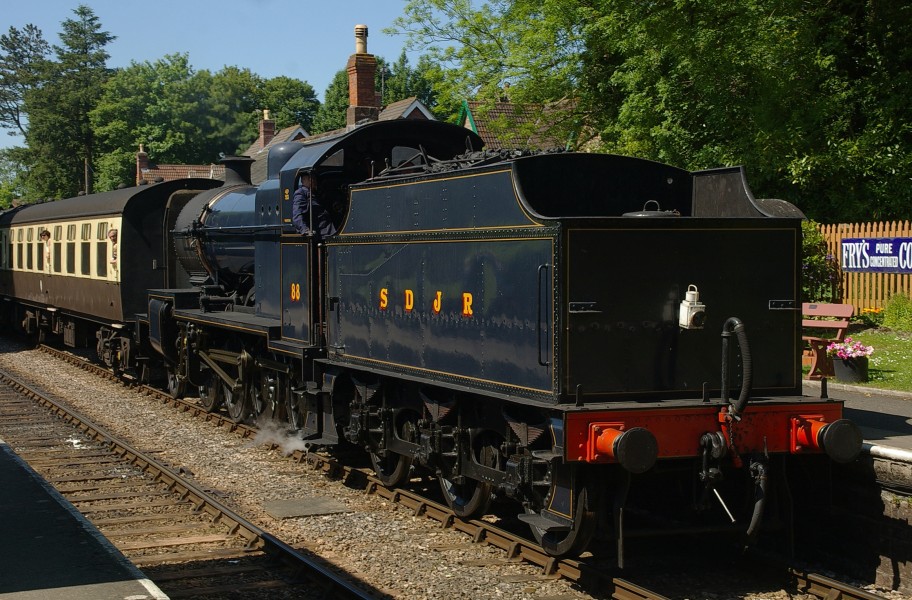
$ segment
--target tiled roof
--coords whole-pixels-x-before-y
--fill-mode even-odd
[[[390,104],[381,111],[378,117],[380,121],[392,120],[402,118],[417,118],[421,119],[434,120],[432,113],[427,109],[423,103],[413,96]]]
[[[207,178],[224,180],[224,165],[188,165],[166,164],[160,165],[150,164],[147,169],[142,170],[141,176],[149,183],[153,183],[156,179],[160,178],[164,181],[170,181],[185,178]]]
[[[485,103],[478,101],[465,101],[461,123],[464,127],[474,130],[485,142],[485,147],[489,149],[510,148],[526,148],[539,149],[562,148],[566,145],[566,140],[559,138],[548,130],[554,123],[554,115],[558,109],[537,105],[519,105],[508,102]]]

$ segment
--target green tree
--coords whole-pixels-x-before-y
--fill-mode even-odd
[[[464,99],[479,100],[489,107],[505,98],[509,86],[509,101],[532,108],[575,97],[581,76],[581,54],[584,49],[582,30],[585,23],[581,16],[580,2],[563,0],[494,0],[474,9],[472,0],[410,0],[389,31],[407,36],[407,47],[426,52],[422,66],[426,80],[432,82],[439,114],[448,120],[454,120]],[[554,126],[564,128],[566,123],[553,121]],[[576,107],[572,101],[567,106]]]
[[[382,59],[378,59],[377,89],[381,91],[381,105],[385,106],[406,98],[415,97],[433,111],[437,104],[437,93],[434,88],[432,76],[433,65],[427,57],[420,57],[416,68],[411,68],[404,49],[395,63],[388,65]]]
[[[44,64],[50,52],[50,46],[43,38],[42,32],[34,25],[28,24],[21,30],[11,27],[7,34],[0,36],[0,128],[12,129],[26,135],[27,117],[24,111],[24,100],[26,92],[32,89],[39,83],[39,73],[46,71]]]
[[[61,45],[53,47],[57,59],[47,63],[40,85],[26,92],[24,102],[29,121],[26,140],[33,158],[27,187],[30,197],[62,197],[75,195],[78,190],[92,190],[91,165],[93,161],[95,143],[89,116],[102,92],[102,87],[110,73],[106,66],[108,55],[105,48],[115,37],[102,30],[98,19],[89,7],[81,5],[73,11],[75,18],[63,21],[60,35]]]
[[[211,79],[208,73],[195,74],[190,66],[187,54],[172,54],[153,62],[133,63],[113,75],[104,85],[102,95],[89,116],[103,154],[96,165],[100,189],[111,189],[122,183],[133,184],[135,168],[135,155],[141,143],[154,160],[165,163],[197,163],[214,160],[215,155],[208,152],[206,145],[207,132],[204,128],[206,109],[202,100],[208,91]]]
[[[257,136],[257,124],[259,116],[260,98],[260,90],[264,81],[249,70],[231,66],[227,66],[211,77],[206,86],[208,92],[205,96],[203,116],[206,122],[206,147],[203,153],[213,163],[221,153],[234,154],[240,149],[246,149]]]
[[[325,93],[324,100],[317,111],[313,121],[313,133],[321,133],[345,127],[346,123],[346,112],[349,105],[349,94],[348,75],[346,69],[341,69],[334,76]]]
[[[312,86],[306,82],[283,76],[279,76],[265,81],[261,87],[260,96],[260,106],[269,109],[278,129],[299,125],[309,132],[312,130],[315,117],[319,109],[320,105]]]
[[[729,164],[746,164],[755,193],[792,200],[813,218],[827,221],[908,218],[912,207],[912,118],[912,98],[907,91],[912,83],[912,4],[861,0],[809,3],[798,0],[647,3],[631,0],[496,0],[475,7],[471,0],[410,0],[392,30],[407,35],[411,47],[425,47],[440,69],[434,82],[440,105],[451,106],[462,98],[495,102],[508,82],[511,102],[529,105],[564,101],[569,126],[580,121],[596,138],[589,148],[634,155],[696,169]]]
[[[910,185],[895,176],[910,166],[908,114],[912,105],[896,84],[909,82],[909,47],[899,39],[908,39],[912,14],[908,5],[883,5],[866,0],[818,4],[797,1],[696,3],[677,5],[644,4],[630,0],[599,1],[586,20],[587,103],[591,108],[610,107],[597,117],[605,150],[636,154],[693,168],[739,163],[747,164],[755,190],[764,195],[785,197],[802,207],[810,216],[825,221],[897,218],[910,204]]]
[[[0,208],[9,208],[14,200],[23,196],[25,189],[24,184],[27,173],[27,160],[28,152],[26,148],[20,147],[0,149]]]

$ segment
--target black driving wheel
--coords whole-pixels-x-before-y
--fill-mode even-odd
[[[387,450],[377,452],[371,452],[370,456],[373,469],[377,477],[384,486],[391,488],[399,486],[409,478],[413,458]],[[397,428],[399,437],[407,441],[413,441],[414,426],[411,421],[405,420],[401,426]]]
[[[438,478],[446,502],[455,515],[463,519],[477,518],[487,513],[492,499],[493,486],[489,483],[480,481],[463,476],[460,481],[441,475]],[[484,444],[476,451],[476,460],[483,465],[496,468],[498,464],[498,451],[496,446],[489,444]]]
[[[186,386],[186,381],[179,378],[174,368],[170,367],[167,370],[167,389],[170,396],[175,399],[181,398],[185,394]]]
[[[222,403],[222,390],[221,381],[218,376],[210,372],[209,377],[205,385],[199,386],[199,403],[208,413],[216,412],[220,407]]]
[[[247,418],[249,411],[248,395],[244,386],[234,389],[226,382],[222,382],[222,393],[226,410],[231,421],[235,423],[241,423]]]
[[[266,392],[266,386],[262,377],[258,377],[250,384],[249,395],[250,410],[258,425],[262,425],[275,419],[276,408],[272,400]]]

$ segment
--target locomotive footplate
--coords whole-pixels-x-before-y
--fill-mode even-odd
[[[200,325],[215,326],[226,329],[249,333],[266,337],[268,339],[275,339],[280,337],[281,325],[277,319],[266,318],[247,313],[230,311],[213,313],[197,310],[177,309],[172,313],[175,320],[195,323]]]

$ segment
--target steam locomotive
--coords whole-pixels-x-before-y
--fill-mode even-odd
[[[15,209],[0,216],[0,309],[6,325],[43,336],[59,335],[70,347],[94,343],[101,361],[146,380],[162,379],[172,395],[196,395],[207,410],[225,410],[233,421],[276,419],[314,446],[354,445],[366,449],[378,478],[389,487],[404,483],[418,471],[437,477],[446,502],[462,519],[485,515],[494,500],[511,502],[546,551],[558,557],[583,552],[597,531],[615,541],[621,563],[625,538],[658,530],[723,531],[756,538],[772,503],[789,504],[789,474],[828,461],[851,462],[861,450],[860,430],[842,417],[841,402],[802,396],[800,360],[801,212],[788,202],[753,198],[741,167],[692,172],[637,158],[567,152],[483,151],[481,139],[468,130],[437,122],[403,120],[372,123],[310,141],[277,145],[268,155],[266,181],[251,185],[249,158],[226,158],[226,181],[184,179]],[[338,233],[325,239],[293,230],[291,217],[293,193],[303,173],[313,176],[311,199],[328,208]],[[118,230],[116,257],[105,234]],[[48,244],[38,240],[43,229],[52,232]]]

